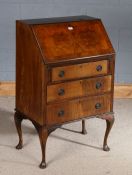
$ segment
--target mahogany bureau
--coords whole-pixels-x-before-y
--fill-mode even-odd
[[[82,133],[86,135],[85,118],[96,117],[106,120],[106,130],[104,138],[103,149],[105,151],[109,151],[109,148],[107,144],[107,139],[112,126],[114,122],[113,107],[114,75],[115,52],[105,30],[105,29],[100,19],[98,19],[86,16],[75,16],[71,17],[51,18],[42,19],[24,20],[18,20],[16,23],[16,106],[14,118],[19,137],[19,142],[16,148],[21,149],[23,145],[22,133],[21,128],[21,123],[23,119],[29,119],[35,127],[39,135],[42,152],[42,161],[39,168],[46,168],[45,155],[46,141],[50,133],[65,123],[82,120]]]

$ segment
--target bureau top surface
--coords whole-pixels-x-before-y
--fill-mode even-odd
[[[108,55],[109,54],[114,54],[114,50],[110,41],[103,25],[100,19],[94,18],[87,16],[75,16],[71,17],[50,18],[42,19],[22,20],[22,23],[25,23],[29,25],[37,42],[44,61],[46,64],[55,63],[74,60],[79,59],[89,59],[96,56]]]
[[[76,21],[89,20],[98,19],[96,18],[84,15],[80,15],[82,16],[75,16],[61,17],[44,18],[36,19],[30,19],[20,20],[30,25],[40,24],[51,23],[58,23],[71,22]]]

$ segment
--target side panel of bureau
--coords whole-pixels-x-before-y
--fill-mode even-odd
[[[111,89],[112,90],[111,93],[111,112],[113,112],[113,107],[114,93],[114,83],[115,69],[115,56],[114,54],[110,60],[110,71],[112,76]]]
[[[88,98],[88,97],[83,98],[79,99],[72,100],[61,103],[51,104],[47,106],[47,124],[50,125],[59,124],[70,121],[94,115],[98,115],[106,112],[110,112],[111,95],[109,94],[105,95],[102,95]]]
[[[45,104],[43,104],[43,100],[42,98],[46,96],[46,90],[44,90],[45,86],[44,87],[43,81],[45,73],[45,70],[44,65],[42,61],[41,55],[31,29],[29,26],[21,22],[17,21],[16,38],[16,47],[17,45],[16,54],[16,106],[17,110],[18,110],[33,120],[41,125],[43,125],[44,121],[43,115],[44,115],[43,111],[44,111]]]

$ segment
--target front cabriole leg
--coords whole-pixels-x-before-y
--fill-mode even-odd
[[[103,150],[105,151],[109,151],[110,149],[108,146],[107,141],[110,131],[114,123],[114,114],[112,113],[106,113],[108,114],[103,114],[101,117],[101,118],[106,120],[106,130],[104,138],[103,146]]]
[[[49,133],[48,134],[48,129],[46,127],[42,126],[39,125],[34,122],[32,122],[36,129],[38,133],[40,141],[41,148],[42,154],[42,160],[39,166],[41,169],[47,168],[46,167],[45,155],[46,149],[46,143]]]
[[[21,126],[22,120],[25,118],[21,115],[23,114],[20,114],[17,110],[14,115],[14,119],[15,123],[19,138],[19,142],[17,146],[16,145],[16,149],[22,149],[23,145],[22,131]]]

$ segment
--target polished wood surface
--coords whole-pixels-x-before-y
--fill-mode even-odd
[[[106,152],[110,150],[107,144],[107,139],[114,121],[113,110],[114,77],[115,52],[107,35],[101,20],[84,16],[80,17],[72,17],[51,19],[33,20],[18,20],[16,26],[16,107],[14,118],[19,138],[19,142],[16,148],[20,150],[23,146],[23,142],[21,124],[23,119],[27,119],[31,121],[38,132],[42,153],[42,160],[39,168],[45,168],[46,166],[45,154],[46,142],[50,133],[63,124],[78,120],[82,120],[82,134],[86,134],[85,120],[86,118],[97,117],[106,120],[107,125],[104,139],[103,148]]]
[[[47,124],[50,125],[63,123],[67,121],[74,120],[79,118],[86,117],[94,115],[99,115],[106,112],[110,112],[110,95],[103,95],[101,96],[97,96],[88,98],[88,97],[68,101],[54,104],[51,104],[47,106],[47,116],[48,116],[47,120]],[[100,106],[95,106],[98,105]]]
[[[131,99],[132,97],[132,84],[115,84],[114,87],[114,98],[117,99]],[[9,82],[0,82],[0,96],[15,96],[15,82],[11,82],[13,81]]]
[[[42,125],[43,125],[44,121],[43,111],[45,106],[42,99],[45,98],[46,91],[45,91],[43,86],[46,82],[45,77],[44,79],[45,71],[45,67],[43,63],[42,57],[39,51],[37,44],[34,39],[32,32],[29,26],[18,21],[16,25],[17,25],[16,32],[16,44],[17,48],[16,49],[16,108],[21,111],[25,114],[27,115],[33,120],[37,122]]]
[[[82,21],[78,22],[66,23],[48,24],[42,25],[34,25],[32,28],[37,39],[40,44],[40,47],[46,63],[53,62],[62,61],[68,59],[68,60],[76,58],[90,57],[93,56],[109,54],[114,53],[113,47],[112,46],[107,36],[101,20],[97,19],[99,20]]]
[[[109,61],[107,60],[101,60],[103,61],[98,61],[86,63],[71,65],[67,66],[63,66],[52,68],[51,73],[51,77],[52,75],[51,80],[53,81],[68,80],[73,79],[85,77],[89,77],[99,75],[106,75],[109,71]],[[60,76],[61,72],[64,72],[64,75],[62,76]]]
[[[101,24],[101,20],[97,19],[98,20],[93,20],[68,23],[47,24],[43,25],[33,25],[33,27],[32,28],[37,39],[40,44],[40,47],[46,63],[61,61],[68,59],[68,60],[72,59],[95,56],[100,55],[110,54],[114,53],[113,47],[112,46],[108,38],[102,23]]]
[[[111,75],[107,76],[106,76],[95,78],[86,79],[74,81],[52,85],[47,86],[47,102],[59,101],[59,100],[71,98],[75,97],[88,96],[100,94],[108,92],[112,91],[111,90]]]

